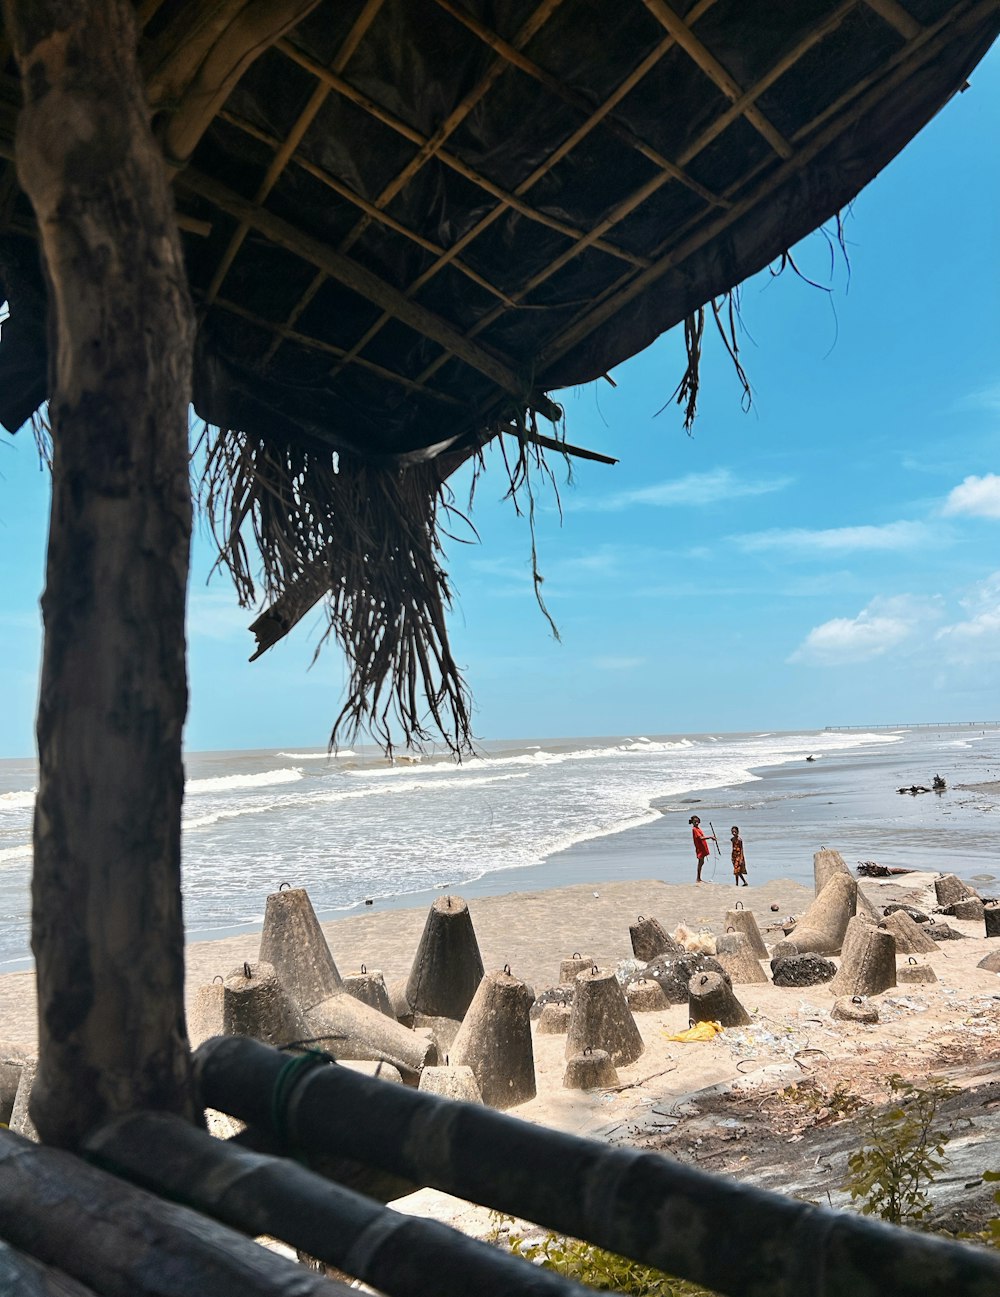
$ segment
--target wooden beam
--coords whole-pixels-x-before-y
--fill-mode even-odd
[[[532,390],[529,382],[521,378],[506,360],[467,340],[447,321],[415,302],[359,264],[317,239],[302,232],[288,222],[236,194],[217,181],[188,167],[176,182],[185,189],[200,196],[267,237],[271,242],[296,254],[322,272],[381,308],[422,335],[436,342],[519,401],[554,421],[560,416],[559,408],[541,393]]]
[[[169,162],[180,166],[190,157],[205,131],[248,67],[279,38],[292,29],[319,4],[319,0],[251,0],[234,16],[186,85],[179,101],[166,118],[162,134],[163,151]]]
[[[148,118],[130,0],[5,0],[4,16],[25,88],[17,135],[19,178],[35,212],[48,285],[52,496],[43,610],[44,644],[37,726],[39,770],[34,832],[32,943],[37,968],[39,1060],[30,1116],[44,1141],[74,1148],[88,1131],[114,1114],[145,1107],[196,1118],[184,1019],[184,941],[180,897],[181,739],[187,703],[184,618],[191,529],[188,440],[194,321],[166,169]],[[12,1220],[6,1208],[0,1214],[8,1239]],[[70,122],[74,130],[53,130],[53,122]]]
[[[664,0],[642,0],[654,16],[699,67],[729,99],[735,102],[745,93],[732,76],[693,33],[689,25],[676,14]],[[745,109],[743,114],[779,156],[786,159],[792,157],[793,147],[770,122],[762,112],[751,104]]]
[[[923,29],[921,24],[896,0],[864,0],[868,7],[875,12],[900,33],[908,41],[917,37]]]

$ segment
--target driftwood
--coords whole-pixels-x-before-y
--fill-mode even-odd
[[[349,1297],[346,1285],[307,1274],[301,1267],[183,1206],[167,1202],[87,1164],[67,1152],[33,1144],[5,1131],[0,1136],[0,1232],[9,1243],[48,1266],[55,1266],[106,1297],[190,1297],[194,1292],[209,1297]]]
[[[717,1292],[762,1297],[879,1297],[889,1290],[896,1297],[994,1297],[1000,1280],[1000,1258],[987,1252],[747,1187],[641,1151],[613,1148],[561,1132],[546,1130],[475,1105],[458,1105],[399,1086],[388,1086],[331,1065],[289,1073],[289,1058],[254,1041],[219,1038],[198,1049],[194,1064],[203,1102],[272,1132],[292,1147],[305,1146],[351,1157],[418,1179],[451,1194],[526,1218],[707,1286]]]
[[[322,1179],[287,1158],[267,1157],[216,1139],[180,1120],[163,1114],[139,1114],[116,1121],[88,1140],[88,1151],[104,1165],[149,1189],[186,1202],[218,1220],[248,1234],[268,1234],[395,1297],[464,1297],[473,1292],[480,1297],[506,1297],[513,1292],[531,1297],[582,1297],[588,1290],[439,1223],[405,1215]]]
[[[17,126],[18,175],[35,211],[47,278],[51,351],[52,506],[43,612],[45,635],[38,716],[39,785],[34,825],[33,944],[38,973],[39,1067],[31,1111],[43,1139],[72,1146],[99,1121],[139,1106],[194,1114],[184,1019],[180,883],[181,733],[187,705],[184,617],[191,524],[188,443],[193,317],[171,195],[136,63],[133,5],[121,0],[68,5],[58,0],[6,0],[4,24],[21,72],[24,103]]]

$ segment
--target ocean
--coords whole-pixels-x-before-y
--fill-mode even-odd
[[[478,756],[459,765],[443,754],[388,761],[372,747],[336,753],[295,748],[186,754],[182,887],[188,940],[214,938],[261,925],[265,896],[285,882],[307,888],[320,917],[329,918],[371,902],[380,907],[424,904],[442,889],[473,896],[624,877],[693,881],[694,858],[687,818],[696,811],[715,827],[723,853],[710,860],[705,879],[732,884],[727,846],[731,824],[741,825],[752,883],[782,876],[812,884],[812,852],[822,846],[838,848],[851,866],[863,859],[894,866],[953,871],[989,890],[997,851],[995,832],[1000,796],[1000,729],[963,726],[888,730],[613,737],[484,743]],[[0,970],[29,966],[29,875],[36,766],[33,761],[0,760]],[[899,794],[899,785],[929,784],[937,773],[949,784],[945,794]]]

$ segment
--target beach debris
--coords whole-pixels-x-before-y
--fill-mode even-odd
[[[977,892],[971,888],[954,874],[947,874],[936,878],[934,884],[938,907],[946,907],[968,899],[980,899]]]
[[[483,1101],[479,1086],[472,1068],[465,1065],[456,1065],[427,1067],[422,1072],[418,1089],[433,1094],[456,1101],[470,1102],[482,1105]]]
[[[936,792],[942,792],[946,790],[947,786],[946,780],[938,774],[935,774],[932,781],[932,789]]]
[[[855,915],[858,895],[857,883],[850,872],[832,872],[819,893],[795,927],[792,939],[796,953],[836,954],[841,950],[849,920]]]
[[[383,974],[380,970],[369,970],[363,965],[360,973],[342,977],[345,992],[389,1017],[395,1019],[395,1014],[388,993]]]
[[[955,902],[939,908],[939,912],[964,921],[983,921],[985,916],[985,904],[979,899],[974,897]]]
[[[832,992],[839,996],[864,996],[876,994],[896,985],[896,948],[894,936],[887,928],[874,927],[861,916],[856,916],[849,921],[844,939],[840,968],[829,985]]]
[[[767,977],[761,966],[760,961],[751,948],[749,938],[742,933],[734,932],[724,934],[718,938],[716,956],[733,984],[749,984],[767,982]]]
[[[382,1060],[353,1060],[345,1059],[339,1061],[339,1065],[361,1075],[397,1084],[404,1084],[400,1070],[393,1065]],[[426,1067],[421,1074],[421,1079],[428,1069]]]
[[[365,906],[371,906],[374,904],[374,900],[371,898],[367,898],[363,901]]]
[[[640,975],[634,980],[628,983],[625,988],[626,1001],[630,1010],[634,1013],[639,1012],[653,1012],[666,1010],[670,1003],[658,982],[654,979],[648,979]]]
[[[644,1045],[623,991],[613,972],[595,966],[578,974],[575,983],[576,992],[571,1014],[565,1054],[567,1059],[589,1047],[606,1050],[614,1065],[628,1065],[640,1057],[644,1050]]]
[[[481,980],[449,1053],[450,1066],[470,1066],[478,1084],[484,1104],[493,1108],[506,1109],[535,1098],[536,1086],[529,1012],[532,999],[524,983],[505,967],[504,971],[485,974]]]
[[[775,913],[779,912],[780,906],[776,903],[772,903],[770,906],[770,910]]]
[[[962,933],[946,924],[942,923],[935,923],[931,921],[926,930],[929,936],[936,942],[966,939],[966,934]]]
[[[32,1090],[37,1072],[37,1057],[25,1057],[19,1073],[18,1082],[12,1105],[8,1128],[16,1134],[35,1142],[40,1142],[38,1132],[30,1115],[29,1107]]]
[[[814,888],[817,898],[832,876],[842,874],[856,881],[840,852],[824,848],[814,853]],[[874,920],[879,917],[874,906],[859,888],[857,888],[854,906],[851,913],[864,913]]]
[[[635,923],[631,924],[629,929],[633,953],[637,959],[648,963],[663,953],[680,953],[682,948],[677,941],[670,937],[659,921],[654,918],[639,915]]]
[[[990,951],[976,966],[990,972],[1000,973],[1000,950]]]
[[[923,911],[915,907],[901,903],[891,903],[884,906],[882,912],[885,917],[897,912],[905,912],[916,924],[924,924],[930,922],[930,916]]]
[[[750,1024],[751,1018],[733,991],[731,983],[726,973],[698,973],[690,979],[688,986],[689,1019],[694,1024],[705,1022],[719,1022],[724,1028]]]
[[[594,960],[590,955],[584,956],[575,951],[570,958],[561,960],[558,980],[560,985],[572,984],[579,973],[593,966]]]
[[[892,934],[896,942],[897,952],[901,954],[933,953],[937,948],[936,944],[925,929],[918,925],[905,909],[897,908],[887,915],[883,921],[886,927]]]
[[[530,1009],[530,1018],[539,1020],[545,1008],[548,1004],[565,1005],[568,1009],[572,1004],[575,992],[573,984],[560,984],[559,986],[546,988],[532,1001]],[[592,967],[592,961],[587,966]]]
[[[759,959],[766,959],[769,954],[753,912],[744,908],[738,903],[735,909],[727,910],[724,922],[726,933],[731,928],[745,936],[755,957]]]
[[[681,955],[674,957],[663,956],[649,964],[642,972],[629,979],[629,983],[639,977],[655,980],[660,986],[670,1004],[682,1004],[687,1002],[688,996],[687,986],[690,978],[696,974],[704,971],[723,972],[722,966],[714,956],[704,955]]]
[[[911,955],[907,962],[898,966],[896,972],[897,983],[918,984],[928,984],[937,982],[938,978],[933,968],[925,964],[920,964]]]
[[[665,1040],[683,1043],[698,1043],[712,1040],[724,1030],[722,1024],[716,1021],[703,1021],[692,1024],[689,1028],[677,1033],[663,1033]]]
[[[855,1022],[869,1025],[876,1024],[879,1020],[879,1012],[876,1006],[869,1004],[860,994],[853,997],[843,997],[836,1000],[831,1011],[832,1017],[839,1020]]]
[[[618,1073],[609,1055],[605,1050],[589,1047],[568,1059],[565,1071],[563,1083],[564,1088],[585,1090],[614,1087],[619,1084]]]
[[[898,794],[907,794],[915,796],[921,794],[930,792],[931,788],[926,786],[913,784],[909,786],[905,786],[897,788]]]
[[[305,1011],[332,995],[343,992],[342,980],[306,890],[301,888],[290,888],[267,895],[259,952],[259,960],[272,966],[283,988],[301,1010]]]
[[[905,875],[912,873],[912,869],[901,867],[894,867],[881,865],[874,861],[858,861],[856,868],[856,872],[859,876],[877,878]]]
[[[986,938],[1000,937],[1000,905],[995,900],[985,904],[984,913],[985,934]]]
[[[484,975],[482,959],[467,903],[461,897],[448,895],[436,898],[430,908],[406,986],[406,998],[414,1013],[429,1017],[442,1017],[460,1021],[464,1018]]]
[[[836,974],[836,966],[832,961],[815,954],[797,954],[789,956],[776,955],[771,961],[773,985],[785,987],[799,987],[822,984],[830,981]]]
[[[546,1003],[539,1016],[536,1030],[538,1035],[549,1034],[567,1034],[571,1016],[572,1006],[570,1002],[554,1003]]]
[[[695,954],[716,955],[716,939],[714,934],[706,929],[695,931],[691,929],[685,924],[681,922],[675,929],[672,935],[674,943],[684,951]]]

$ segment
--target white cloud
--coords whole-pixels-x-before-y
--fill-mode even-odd
[[[194,592],[188,596],[188,631],[191,636],[217,640],[240,638],[245,639],[248,650],[252,649],[254,640],[248,628],[258,614],[239,606],[235,592],[231,590],[225,593],[204,591]]]
[[[1000,519],[1000,476],[990,473],[981,477],[973,475],[968,476],[949,493],[943,508],[944,515],[962,514],[989,518]]]
[[[790,656],[788,661],[816,665],[836,665],[867,660],[880,656],[913,639],[919,631],[941,616],[939,599],[901,595],[889,597],[876,597],[853,618],[834,618],[813,628],[802,643]]]
[[[759,496],[782,490],[794,481],[789,477],[751,480],[738,476],[728,469],[722,468],[702,473],[691,473],[682,477],[602,497],[567,498],[564,504],[570,510],[620,511],[638,505],[661,507],[700,506],[743,497]]]
[[[825,529],[778,529],[735,536],[735,541],[744,551],[785,550],[795,555],[805,551],[824,553],[842,553],[854,551],[896,551],[918,547],[930,540],[931,530],[922,522],[898,521],[881,525],[863,525]]]
[[[949,660],[967,663],[986,659],[995,663],[1000,646],[1000,572],[995,572],[978,584],[960,603],[967,614],[965,618],[940,628],[934,638]]]
[[[1000,412],[1000,382],[969,394],[958,402],[957,408],[961,410],[972,409],[996,411]]]

